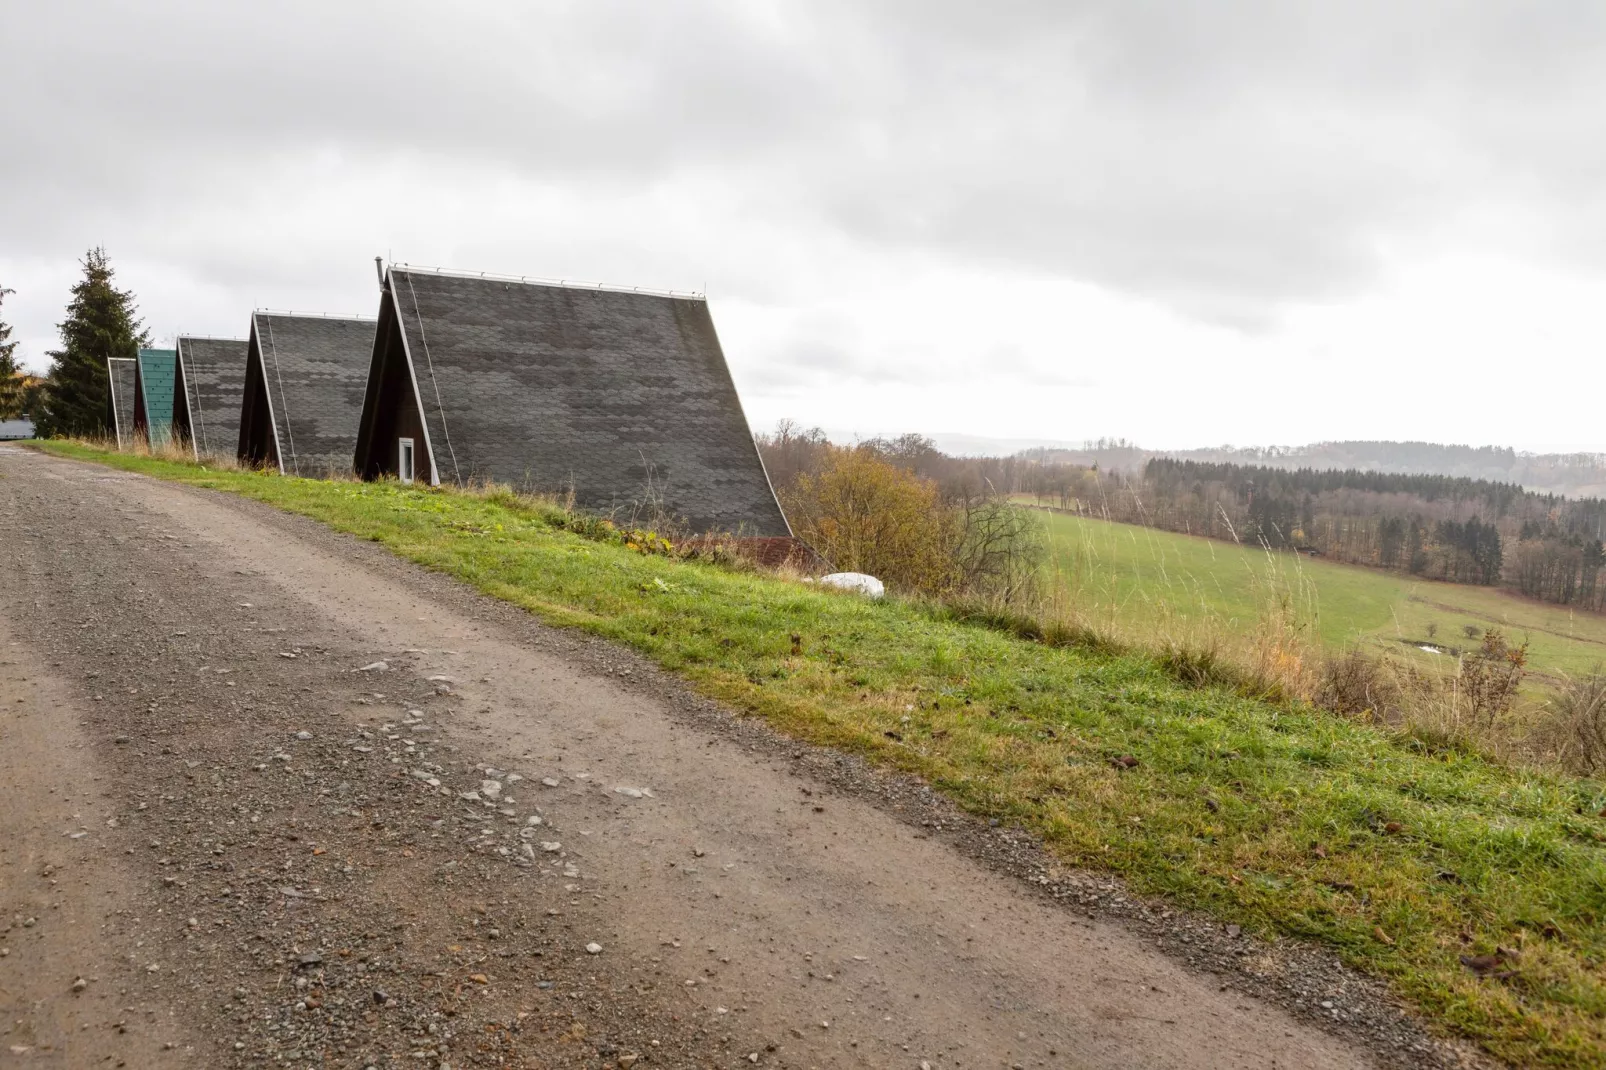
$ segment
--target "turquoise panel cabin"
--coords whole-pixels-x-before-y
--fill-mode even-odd
[[[144,434],[151,448],[158,449],[167,445],[172,435],[176,377],[176,349],[140,349],[136,367],[134,413],[135,432]]]

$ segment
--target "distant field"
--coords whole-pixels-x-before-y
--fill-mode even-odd
[[[1530,601],[1493,589],[1418,580],[1408,576],[1124,524],[1045,512],[1057,581],[1070,604],[1092,621],[1128,633],[1193,634],[1213,628],[1251,631],[1271,607],[1285,604],[1319,641],[1334,647],[1367,642],[1414,653],[1430,663],[1443,657],[1419,649],[1432,644],[1450,651],[1477,646],[1463,628],[1498,626],[1512,642],[1530,641],[1531,668],[1539,674],[1580,673],[1606,660],[1606,616]]]

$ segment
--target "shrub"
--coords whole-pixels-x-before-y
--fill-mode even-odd
[[[873,443],[847,448],[824,444],[814,446],[820,456],[818,471],[800,473],[780,493],[795,532],[841,570],[872,573],[896,589],[940,597],[963,596],[1013,605],[1036,593],[1046,549],[1042,526],[1035,516],[991,493],[945,497],[935,482],[893,462]]]
[[[952,552],[958,587],[966,593],[991,598],[1006,605],[1034,599],[1039,592],[1047,548],[1043,527],[1035,514],[994,496],[982,497],[976,496],[954,503],[958,529]]]
[[[1525,673],[1528,646],[1527,641],[1515,647],[1509,645],[1500,631],[1492,628],[1485,632],[1481,648],[1461,660],[1458,687],[1463,713],[1475,730],[1486,731],[1509,712],[1516,698]]]
[[[1555,744],[1557,756],[1567,767],[1588,777],[1606,773],[1606,672],[1598,664],[1589,674],[1581,678],[1565,681],[1551,700],[1549,733]]]
[[[1403,695],[1398,677],[1385,666],[1382,658],[1370,656],[1360,648],[1352,648],[1342,654],[1327,657],[1322,664],[1313,700],[1316,705],[1344,716],[1363,716],[1392,721],[1399,712]]]
[[[797,531],[841,570],[873,574],[891,585],[929,593],[942,593],[952,589],[957,578],[954,561],[946,551],[952,540],[952,518],[941,506],[935,484],[893,466],[866,449],[827,447],[827,460],[819,473],[799,475],[787,494],[786,508]]]

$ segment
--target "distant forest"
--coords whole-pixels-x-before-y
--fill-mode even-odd
[[[1517,484],[1457,476],[1278,467],[1152,457],[1135,476],[1070,464],[1039,461],[1036,470],[1017,473],[1020,491],[1052,507],[1170,530],[1322,555],[1331,559],[1460,583],[1502,586],[1541,600],[1595,610],[1606,609],[1606,587],[1601,574],[1606,561],[1606,500],[1532,492]]]
[[[1222,447],[1174,451],[1153,451],[1118,438],[1089,442],[1081,449],[1047,449],[1027,451],[1027,455],[1042,462],[1090,466],[1137,475],[1146,463],[1158,456],[1205,462],[1240,464],[1282,469],[1350,470],[1409,475],[1440,475],[1515,484],[1532,491],[1577,497],[1606,497],[1606,455],[1595,453],[1545,454],[1525,453],[1507,447],[1451,445],[1422,442],[1369,441],[1326,442],[1296,447]]]
[[[1010,457],[954,457],[939,452],[928,438],[907,435],[864,442],[860,447],[937,484],[945,497],[957,500],[998,493],[1024,497],[1053,508],[1173,531],[1320,555],[1331,559],[1453,582],[1503,587],[1536,599],[1596,611],[1606,610],[1606,500],[1536,492],[1512,480],[1492,480],[1453,474],[1394,473],[1359,469],[1331,469],[1146,456],[1125,442],[1095,444],[1107,460],[1118,455],[1131,466],[1066,461],[1062,451],[1030,450]],[[757,438],[771,481],[781,489],[815,466],[826,439],[822,432],[784,421],[774,433]],[[1427,445],[1419,456],[1431,459],[1434,450],[1497,455],[1503,451]]]

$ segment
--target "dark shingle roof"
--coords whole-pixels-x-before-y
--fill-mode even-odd
[[[209,453],[233,455],[237,445],[244,385],[247,341],[181,336],[177,342],[180,381],[187,406],[190,437],[197,455]]]
[[[286,473],[319,478],[333,472],[350,473],[372,350],[375,324],[372,320],[335,318],[296,314],[258,312],[253,315],[252,346],[259,349],[283,468]]]
[[[108,398],[111,411],[108,418],[108,430],[112,432],[120,449],[128,447],[132,440],[134,428],[134,406],[136,363],[134,358],[109,358],[107,363],[110,388]]]
[[[578,505],[643,518],[657,508],[700,531],[730,531],[758,537],[791,535],[760,461],[704,299],[577,288],[392,268],[386,299],[401,318],[437,472],[443,481],[487,478],[541,491],[573,491]]]

